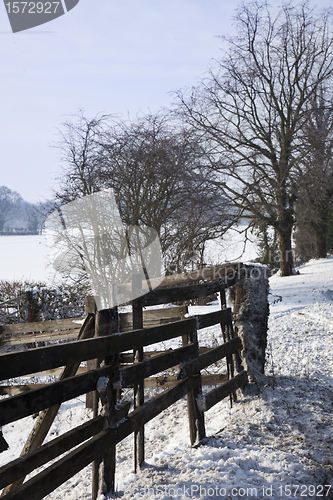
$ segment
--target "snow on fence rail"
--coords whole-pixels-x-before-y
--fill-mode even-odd
[[[198,284],[175,288],[156,289],[133,302],[133,330],[119,334],[119,316],[116,308],[88,314],[80,330],[79,340],[75,342],[32,349],[24,352],[11,353],[0,356],[0,381],[65,366],[57,382],[0,401],[0,427],[37,412],[41,412],[20,458],[0,468],[0,488],[4,488],[2,495],[6,500],[40,500],[85,467],[93,462],[92,498],[96,499],[103,487],[106,493],[114,490],[116,444],[134,432],[134,458],[136,471],[144,460],[144,425],[178,400],[187,395],[191,445],[199,444],[205,436],[204,412],[226,397],[236,398],[236,391],[248,383],[247,372],[242,369],[240,353],[243,346],[241,338],[234,335],[231,310],[226,308],[224,291],[231,286],[240,285],[242,278],[230,276],[221,282]],[[181,301],[208,295],[217,292],[221,292],[221,310],[157,326],[143,328],[143,306]],[[66,401],[94,390],[93,419],[43,445],[43,441],[62,402]],[[151,400],[144,401],[144,380],[179,364],[180,370],[172,386]],[[227,360],[229,380],[203,395],[201,370],[223,358]],[[197,331],[216,324],[221,324],[224,343],[200,353]],[[173,338],[182,337],[182,347],[144,358],[143,347]],[[116,402],[117,390],[134,385],[134,410],[129,413],[130,403]],[[25,475],[65,453],[69,453],[24,483]],[[98,359],[94,369],[82,374],[75,375],[81,362]],[[120,361],[119,355],[133,348],[134,363],[124,366]],[[102,411],[98,412],[99,398],[103,406]],[[103,358],[105,366],[99,366]]]

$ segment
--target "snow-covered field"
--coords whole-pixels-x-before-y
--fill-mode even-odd
[[[233,227],[228,230],[223,237],[215,240],[211,240],[207,243],[205,255],[207,262],[215,265],[222,262],[253,262],[258,258],[257,237],[250,232],[245,225],[240,225],[234,228]]]
[[[0,280],[15,280],[40,281],[53,282],[56,275],[51,262],[47,244],[47,238],[45,234],[40,235],[16,236],[0,236]],[[206,257],[208,262],[214,264],[223,262],[238,261],[248,262],[256,259],[258,255],[254,237],[249,234],[247,243],[244,247],[244,234],[245,226],[240,226],[238,230],[230,229],[223,238],[214,241],[210,241],[207,248]]]
[[[52,280],[54,274],[53,269],[49,264],[48,250],[46,244],[46,239],[45,235],[19,235],[15,236],[0,236],[0,280],[16,280],[39,281]]]
[[[231,410],[228,400],[221,402],[206,413],[207,442],[197,448],[190,448],[186,406],[186,400],[180,401],[145,426],[146,442],[146,465],[139,474],[133,474],[133,436],[129,437],[117,446],[116,482],[118,495],[124,499],[143,498],[159,500],[197,498],[210,499],[273,498],[333,498],[333,378],[333,257],[325,260],[313,261],[301,267],[299,275],[283,278],[275,276],[270,279],[271,291],[270,300],[271,304],[266,373],[259,386],[241,397]],[[47,438],[52,439],[91,417],[82,397],[64,404]],[[47,497],[51,500],[91,499],[91,467],[87,467]],[[4,427],[3,433],[10,446],[9,450],[0,455],[0,465],[18,456],[34,422],[31,416]],[[218,327],[213,327],[201,333],[201,345],[210,343],[221,335]],[[202,313],[219,307],[217,303],[206,308],[192,307],[190,313]],[[102,495],[99,500],[107,500]]]

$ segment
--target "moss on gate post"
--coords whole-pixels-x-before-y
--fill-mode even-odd
[[[243,367],[247,371],[250,382],[259,384],[261,378],[264,373],[269,311],[268,295],[269,289],[269,270],[268,266],[250,264],[248,265],[243,265],[241,270],[240,279],[237,283],[230,291],[229,298],[233,304],[233,316],[235,335],[241,337],[243,344],[243,349],[240,353]]]

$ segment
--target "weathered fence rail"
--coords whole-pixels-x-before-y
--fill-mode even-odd
[[[0,326],[0,348],[5,347],[30,344],[36,342],[52,342],[62,340],[76,340],[80,330],[81,324],[84,319],[79,317],[64,319],[38,322],[13,324]],[[143,323],[144,327],[148,327],[182,319],[188,311],[187,306],[176,306],[161,309],[147,310],[143,310]],[[119,332],[129,331],[133,329],[132,313],[119,313]]]
[[[36,440],[37,431],[22,453],[21,457],[0,468],[0,488],[4,488],[2,495],[6,500],[40,500],[89,464],[93,463],[92,495],[95,500],[102,484],[108,492],[114,490],[115,458],[115,445],[134,432],[135,438],[134,456],[137,469],[144,460],[144,425],[178,400],[187,395],[191,445],[199,444],[205,436],[204,412],[227,396],[235,397],[236,390],[247,384],[247,372],[234,366],[242,346],[242,340],[233,334],[231,310],[226,308],[222,291],[236,283],[237,279],[233,275],[222,282],[156,290],[134,300],[132,323],[128,317],[123,323],[128,330],[130,323],[137,329],[119,333],[119,317],[116,310],[98,311],[94,314],[89,313],[80,329],[80,341],[37,348],[26,351],[0,355],[0,381],[17,378],[66,366],[58,381],[0,400],[0,427],[40,411],[40,427],[45,427]],[[190,299],[215,293],[221,291],[221,309],[211,313],[144,328],[148,310],[143,312],[143,306]],[[42,446],[43,440],[61,403],[92,391],[95,395],[93,419]],[[154,380],[159,373],[178,366],[178,375],[167,382],[171,387],[149,401],[144,401],[144,381]],[[200,371],[225,357],[227,361],[229,381],[222,372],[212,382],[224,382],[204,395],[201,388],[204,381]],[[200,349],[198,339],[198,330],[217,324],[221,326],[224,342],[216,348]],[[182,347],[153,354],[143,352],[144,347],[176,338],[182,338]],[[129,404],[116,403],[116,390],[134,386],[134,409],[129,413]],[[84,373],[76,374],[81,362],[98,359],[95,368]],[[41,466],[47,467],[24,483],[25,476]],[[103,406],[103,416],[97,413],[99,397]],[[51,465],[47,465],[65,452],[69,453]],[[161,311],[156,319],[156,310],[154,320],[163,320]],[[127,365],[122,364],[122,356],[127,357]],[[129,356],[128,350],[133,350],[133,355]],[[102,474],[99,464],[103,462]],[[99,366],[103,359],[105,366]]]

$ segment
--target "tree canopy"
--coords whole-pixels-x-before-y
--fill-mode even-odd
[[[274,228],[278,235],[281,271],[283,275],[290,275],[293,271],[291,237],[295,219],[295,205],[298,195],[300,179],[304,173],[304,163],[313,146],[306,135],[306,125],[313,110],[314,98],[322,85],[331,86],[333,67],[333,41],[330,29],[331,12],[327,11],[317,14],[306,2],[298,5],[286,4],[281,7],[277,15],[273,17],[266,3],[254,2],[244,4],[239,8],[235,17],[237,32],[236,36],[224,39],[228,45],[221,60],[217,61],[207,77],[203,79],[199,86],[189,91],[178,91],[179,111],[202,138],[210,152],[209,171],[213,170],[220,175],[218,183],[222,191],[239,209],[239,214]]]
[[[206,154],[194,132],[173,119],[170,113],[149,114],[132,121],[122,121],[106,116],[89,119],[80,114],[71,122],[66,122],[63,127],[59,144],[64,168],[59,191],[55,195],[60,204],[67,203],[85,195],[95,193],[103,189],[113,188],[123,223],[128,226],[144,225],[155,229],[159,235],[167,272],[180,271],[192,265],[202,265],[204,261],[204,249],[207,241],[223,233],[230,218],[227,200],[220,195],[213,181],[216,175],[205,170]]]

